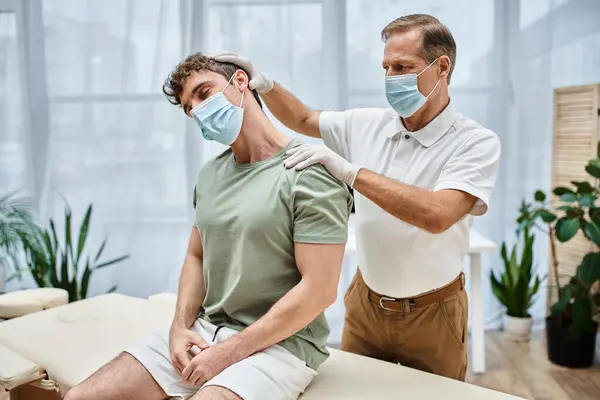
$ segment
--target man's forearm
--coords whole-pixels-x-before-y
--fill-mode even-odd
[[[321,137],[317,126],[311,126],[309,119],[316,113],[305,105],[295,96],[276,82],[273,89],[266,93],[260,94],[268,108],[275,117],[288,128],[294,131],[313,137]]]
[[[181,270],[176,309],[174,317],[173,324],[178,324],[187,328],[191,327],[201,311],[206,292],[203,275],[202,260],[197,257],[188,255]]]
[[[425,189],[410,185],[404,184],[381,175],[372,172],[366,169],[361,169],[356,177],[353,188],[367,198],[395,217],[405,222],[433,233],[438,233],[447,228],[450,223],[447,210],[447,205],[443,204],[443,200],[433,192]]]
[[[241,332],[223,344],[230,346],[231,363],[235,363],[252,355],[291,336],[306,326],[335,301],[335,292],[332,296],[327,290],[317,285],[303,280],[285,295],[261,318]]]

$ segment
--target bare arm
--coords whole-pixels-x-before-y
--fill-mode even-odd
[[[295,243],[295,250],[297,267],[301,275],[301,281],[278,301],[265,315],[240,333],[222,344],[228,348],[227,352],[231,363],[235,363],[284,339],[289,337],[307,325],[335,301],[345,245],[341,244],[313,244]]]
[[[260,95],[261,96],[271,113],[288,128],[299,133],[316,138],[320,138],[319,121],[319,116],[320,112],[310,109],[291,93],[276,82],[275,83],[273,89],[268,92]]]
[[[457,190],[446,190],[432,191],[399,182],[362,168],[354,181],[354,189],[372,201],[380,207],[395,217],[405,222],[433,233],[441,233],[447,229],[469,212],[477,200],[473,195]]]
[[[198,230],[194,226],[190,235],[186,257],[181,271],[176,308],[173,321],[173,325],[184,327],[189,329],[193,324],[201,310],[206,292],[203,275],[203,250],[201,238]]]

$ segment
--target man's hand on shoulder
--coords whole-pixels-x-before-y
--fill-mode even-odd
[[[284,161],[284,165],[288,168],[295,167],[296,170],[300,170],[317,163],[322,164],[333,176],[352,188],[360,167],[350,163],[330,149],[324,145],[311,145],[305,144],[291,149],[286,152],[288,158]]]

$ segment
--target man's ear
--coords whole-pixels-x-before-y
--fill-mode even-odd
[[[246,90],[248,88],[249,80],[248,76],[243,70],[239,69],[234,73],[234,80],[237,82],[239,90],[242,91]]]
[[[446,81],[450,71],[451,65],[451,61],[449,57],[445,55],[441,56],[440,56],[438,64],[438,71],[440,78],[446,78]]]

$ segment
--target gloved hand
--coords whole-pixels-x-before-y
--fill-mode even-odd
[[[306,144],[290,149],[286,153],[289,157],[284,161],[284,165],[288,168],[295,167],[298,171],[312,165],[318,163],[322,164],[333,176],[353,188],[354,181],[361,167],[352,164],[324,145],[311,145]]]
[[[232,52],[225,52],[210,56],[215,60],[221,62],[226,62],[234,64],[244,69],[250,76],[250,80],[249,85],[250,89],[255,90],[262,94],[266,93],[273,89],[274,85],[274,81],[265,74],[255,70],[250,60],[245,57]]]

